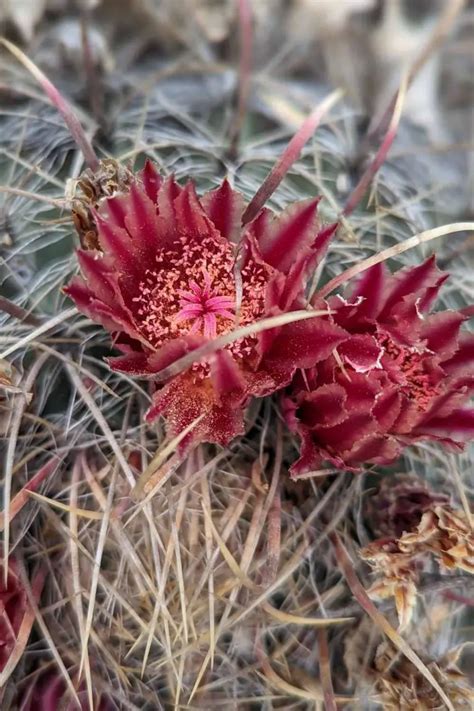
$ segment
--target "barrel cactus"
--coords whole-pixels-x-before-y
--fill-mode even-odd
[[[470,77],[463,56],[470,15],[459,2],[442,3],[349,1],[336,12],[332,3],[303,0],[284,2],[131,1],[124,10],[108,0],[78,3],[40,2],[29,15],[5,5],[0,18],[8,39],[2,50],[0,188],[2,432],[4,439],[2,600],[0,692],[5,709],[327,708],[468,708],[472,698],[461,646],[468,634],[472,566],[467,482],[473,419],[469,398],[472,388],[472,229],[468,165]],[[419,541],[432,521],[443,522],[436,534]],[[414,76],[401,78],[401,64],[408,61]],[[422,63],[414,50],[421,44],[427,49]]]

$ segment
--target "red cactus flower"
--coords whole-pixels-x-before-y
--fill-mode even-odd
[[[122,356],[110,359],[112,369],[139,376],[152,376],[179,358],[208,341],[263,318],[307,307],[304,297],[305,278],[324,253],[335,226],[321,230],[316,216],[318,200],[307,201],[293,206],[277,218],[265,207],[245,228],[241,227],[243,196],[231,189],[227,181],[199,199],[191,180],[183,189],[171,178],[164,181],[150,162],[121,194],[105,200],[95,215],[100,250],[77,252],[83,276],[73,279],[66,290],[79,309],[110,331]],[[178,434],[201,415],[205,415],[191,434],[194,441],[211,441],[224,444],[243,431],[243,410],[250,397],[267,395],[290,382],[295,370],[327,357],[346,335],[337,325],[318,319],[308,319],[236,340],[158,388],[147,419],[165,415],[171,434]]]
[[[328,300],[332,322],[348,332],[348,337],[331,355],[295,377],[284,402],[287,419],[292,429],[301,436],[301,455],[292,471],[294,476],[316,469],[325,461],[338,468],[356,471],[365,463],[385,464],[396,460],[405,446],[420,440],[432,439],[459,449],[474,432],[474,409],[465,406],[474,385],[474,335],[458,332],[466,317],[460,312],[446,311],[430,314],[429,310],[447,276],[437,269],[433,257],[418,266],[402,269],[391,276],[381,263],[366,271],[349,290],[347,298],[336,296]]]
[[[16,645],[18,636],[28,605],[28,600],[26,592],[18,576],[17,570],[17,566],[14,560],[10,559],[9,563],[7,580],[5,585],[3,574],[4,570],[0,565],[0,672],[4,669]]]

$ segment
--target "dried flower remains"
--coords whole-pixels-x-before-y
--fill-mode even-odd
[[[404,532],[398,539],[382,538],[374,541],[361,550],[360,556],[368,562],[378,577],[368,592],[374,598],[394,597],[401,629],[406,628],[411,621],[416,602],[417,586],[421,573],[425,571],[430,564],[431,557],[444,569],[474,573],[474,533],[464,512],[453,510],[448,504],[435,506],[424,513],[419,524],[413,530]]]

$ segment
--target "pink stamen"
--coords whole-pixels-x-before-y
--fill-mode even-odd
[[[232,297],[217,294],[213,295],[211,275],[203,266],[202,270],[204,281],[204,287],[198,285],[194,280],[189,282],[190,291],[181,290],[179,293],[181,297],[179,305],[180,310],[173,321],[182,322],[188,320],[196,322],[191,326],[191,332],[195,333],[203,327],[203,333],[206,338],[215,338],[217,334],[217,316],[226,319],[234,319],[234,314],[228,309],[235,309],[235,303]]]

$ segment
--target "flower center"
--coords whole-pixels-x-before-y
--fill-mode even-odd
[[[416,402],[419,409],[425,409],[434,396],[438,395],[438,387],[433,381],[432,374],[425,368],[430,358],[430,352],[407,347],[396,344],[388,335],[384,334],[377,339],[385,351],[382,361],[383,366],[389,371],[390,375],[401,387],[401,391],[410,399]]]
[[[172,339],[191,334],[202,335],[209,340],[252,322],[263,315],[265,304],[265,293],[268,277],[265,268],[250,256],[241,272],[241,302],[238,309],[238,325],[237,320],[237,293],[235,277],[235,257],[232,245],[210,236],[197,240],[183,235],[178,242],[174,243],[167,249],[160,249],[156,256],[156,263],[146,270],[143,281],[139,283],[138,294],[134,297],[135,307],[135,318],[138,328],[153,347],[157,349]],[[238,357],[248,356],[253,352],[256,337],[246,337],[225,347]]]
[[[200,286],[193,279],[189,283],[189,291],[181,290],[177,293],[181,296],[180,303],[180,310],[175,319],[176,323],[188,321],[192,323],[189,333],[198,333],[202,332],[206,338],[215,338],[217,334],[218,318],[235,321],[235,299],[228,296],[220,295],[217,290],[213,291],[212,281],[207,270],[203,267],[204,286]]]

